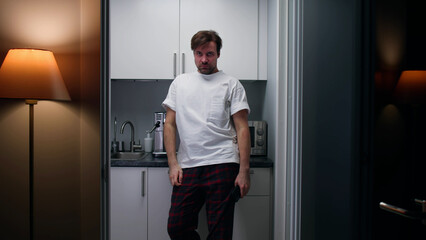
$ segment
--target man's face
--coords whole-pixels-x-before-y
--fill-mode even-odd
[[[220,54],[217,53],[216,47],[216,43],[212,41],[211,41],[194,49],[194,56],[196,67],[197,67],[199,72],[203,74],[211,74],[217,72],[218,72],[217,65],[217,58],[218,60]]]

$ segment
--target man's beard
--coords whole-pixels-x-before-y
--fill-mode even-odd
[[[203,74],[204,74],[208,75],[213,73],[216,72],[216,67],[206,66],[207,65],[202,65],[199,67],[197,67],[199,72]],[[207,67],[208,68],[203,68],[203,67]]]

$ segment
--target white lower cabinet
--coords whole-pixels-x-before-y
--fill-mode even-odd
[[[272,182],[271,168],[252,168],[250,171],[251,183],[251,187],[247,196],[237,202],[235,207],[234,218],[233,240],[267,240],[271,239],[271,227],[272,211],[271,180]],[[207,239],[208,231],[205,207],[203,207],[200,212],[199,217],[199,226],[198,231],[202,239]]]
[[[172,188],[169,182],[168,173],[168,168],[150,168],[128,167],[112,167],[110,173],[110,232],[111,240],[165,240],[169,239],[167,232],[167,221],[170,204]]]
[[[168,213],[170,206],[172,187],[170,184],[168,176],[168,168],[113,167],[112,166],[110,178],[110,232],[111,240],[168,240],[167,225]],[[248,240],[271,239],[271,198],[271,168],[251,168],[251,188],[249,194],[238,202],[235,207],[234,228],[233,240]],[[204,206],[200,213],[198,230],[202,239],[206,239],[208,233],[205,209]]]
[[[171,199],[172,187],[169,180],[168,173],[168,168],[148,168],[148,205],[149,203],[148,212],[148,240],[166,240],[170,239],[167,232],[167,224],[169,211],[171,203]]]
[[[248,196],[238,202],[235,208],[234,225],[233,240],[266,240],[271,239],[270,226],[270,220],[271,216],[270,211],[270,196]]]
[[[147,168],[124,168],[111,168],[110,175],[110,240],[146,240],[147,238],[148,221],[147,217],[148,201],[146,194],[146,180]]]

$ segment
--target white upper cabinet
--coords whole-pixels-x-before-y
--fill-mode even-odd
[[[203,0],[111,0],[110,40],[111,52],[111,78],[118,79],[172,79],[179,74],[196,70],[192,51],[190,47],[191,37],[200,30],[214,30],[218,32],[224,42],[218,62],[218,68],[228,74],[243,80],[266,80],[266,56],[267,0],[217,0],[213,1]]]
[[[110,0],[110,60],[111,78],[118,79],[170,79],[174,78],[174,59],[177,59],[179,48],[179,1],[173,0]]]
[[[228,74],[242,80],[247,79],[253,80],[258,78],[258,61],[259,57],[258,50],[259,42],[258,38],[259,34],[258,23],[259,16],[258,9],[258,0],[223,0],[219,1],[199,0],[181,0],[181,38],[180,47],[184,62],[184,72],[196,71],[193,54],[190,48],[190,40],[193,35],[200,30],[213,30],[217,31],[222,39],[223,45],[218,63],[218,68]]]

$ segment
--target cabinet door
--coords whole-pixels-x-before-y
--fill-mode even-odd
[[[270,196],[247,196],[236,204],[235,209],[234,215],[234,219],[233,240],[257,240],[262,239],[266,240],[270,239]]]
[[[250,170],[250,174],[251,186],[249,191],[248,196],[270,196],[271,194],[271,186],[272,188],[271,179],[271,168],[251,168]]]
[[[248,195],[235,204],[234,219],[233,240],[254,240],[263,239],[267,240],[271,238],[271,168],[252,168],[250,171],[251,183],[251,187]],[[198,231],[202,239],[206,238],[208,234],[207,218],[205,210],[205,206],[204,205],[199,214],[199,226]]]
[[[258,35],[259,31],[258,26],[258,20],[259,16],[258,11],[258,0],[218,0],[214,1],[202,0],[186,0],[181,2],[181,27],[180,48],[185,57],[179,56],[184,60],[180,70],[184,72],[196,71],[193,54],[190,48],[190,41],[193,35],[200,30],[214,30],[218,32],[222,39],[223,46],[218,61],[218,68],[228,74],[241,80],[246,79],[254,80],[258,78],[258,41]]]
[[[271,168],[252,168],[250,171],[251,187],[247,196],[239,201],[235,206],[234,219],[234,227],[233,240],[245,240],[270,239],[271,235],[271,227],[270,223],[271,217]]]
[[[173,79],[178,58],[179,42],[179,1],[173,0],[110,0],[110,40],[111,78],[116,79]]]
[[[167,231],[167,223],[169,211],[171,203],[172,187],[169,180],[168,168],[149,168],[148,181],[148,202],[149,206],[148,211],[148,240],[156,240],[169,239]]]
[[[147,202],[146,182],[147,168],[111,168],[110,175],[110,230],[111,240],[133,240],[138,239],[140,240],[147,239]]]

